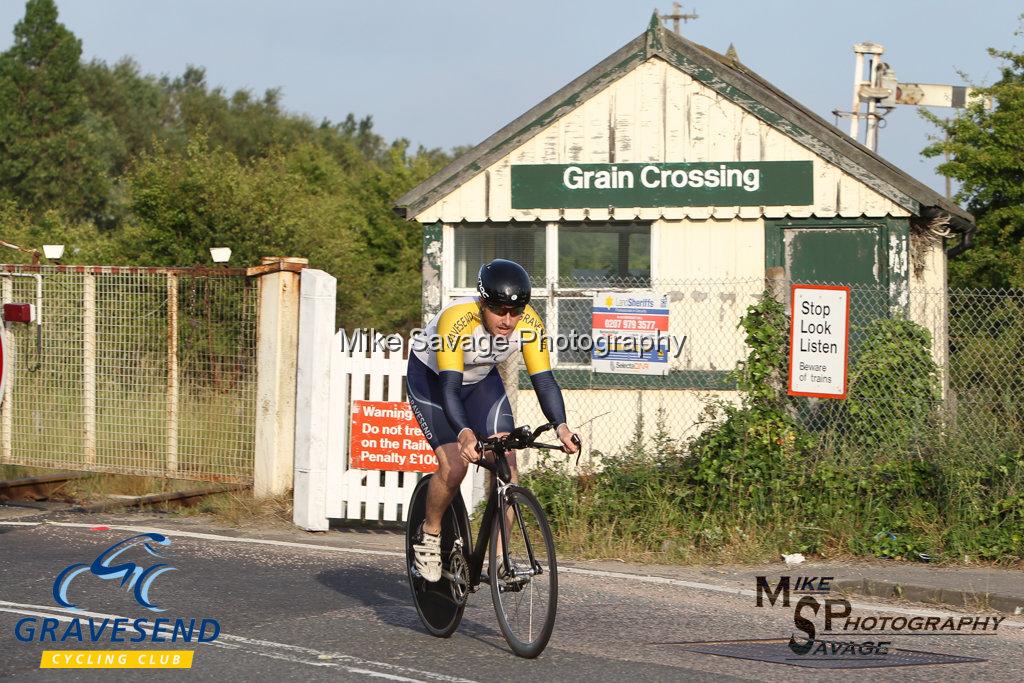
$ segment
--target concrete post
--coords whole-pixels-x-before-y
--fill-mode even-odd
[[[294,449],[296,380],[300,276],[294,269],[296,263],[306,263],[305,259],[293,259],[278,257],[264,257],[261,268],[270,271],[260,274],[257,355],[257,403],[255,433],[254,482],[255,497],[266,497],[285,493],[292,485]]]
[[[300,289],[296,402],[293,524],[310,531],[326,531],[328,527],[326,491],[326,478],[330,413],[330,377],[331,355],[336,351],[332,346],[335,334],[336,279],[324,271],[307,269],[301,272]]]
[[[774,299],[785,306],[789,304],[789,288],[784,267],[771,267],[766,269],[765,282],[765,288]]]

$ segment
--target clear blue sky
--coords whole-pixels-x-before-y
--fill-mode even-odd
[[[180,75],[188,63],[205,67],[209,83],[231,90],[282,87],[285,108],[317,119],[372,115],[376,130],[389,139],[404,137],[429,147],[474,145],[644,31],[656,3],[662,13],[671,10],[671,0],[521,1],[506,3],[464,0],[364,2],[337,0],[173,0],[58,0],[62,21],[82,40],[84,56],[111,62],[130,55],[150,74]],[[962,71],[975,83],[988,84],[999,77],[998,63],[986,54],[987,47],[1020,49],[1023,40],[1015,35],[1024,6],[1008,0],[863,0],[857,3],[828,0],[708,0],[683,5],[684,11],[696,11],[701,18],[682,27],[684,36],[721,52],[733,41],[744,64],[831,122],[833,109],[851,107],[854,42],[880,42],[900,81],[963,84]],[[940,192],[944,181],[933,172],[935,163],[918,155],[934,130],[909,106],[892,111],[880,136],[879,153]],[[21,0],[0,0],[0,50],[10,46],[12,28],[25,10]]]

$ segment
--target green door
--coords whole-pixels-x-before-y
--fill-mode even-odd
[[[805,284],[837,284],[851,286],[851,341],[867,322],[905,308],[907,301],[908,272],[909,226],[907,219],[799,219],[765,220],[765,238],[766,268],[782,266],[790,283]]]
[[[791,282],[805,284],[847,284],[857,288],[864,287],[876,290],[882,285],[880,278],[882,271],[879,228],[875,227],[855,228],[788,228],[783,231],[785,268]]]
[[[858,333],[871,321],[888,315],[888,274],[884,263],[885,253],[882,247],[882,230],[877,226],[841,228],[788,228],[783,231],[785,268],[792,284],[834,284],[850,286],[850,330],[852,346],[856,347]]]

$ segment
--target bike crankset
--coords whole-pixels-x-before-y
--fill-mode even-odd
[[[451,595],[454,602],[459,605],[465,604],[468,599],[469,589],[469,569],[463,554],[459,548],[455,548],[450,555],[449,568],[443,572],[443,577],[448,579]]]

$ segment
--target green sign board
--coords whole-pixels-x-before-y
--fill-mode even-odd
[[[813,201],[812,161],[766,161],[753,162],[649,163],[547,165],[529,164],[511,166],[511,204],[513,209],[646,207],[811,205]]]

